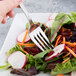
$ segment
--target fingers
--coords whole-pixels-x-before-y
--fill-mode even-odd
[[[23,1],[21,0],[4,0],[2,6],[1,4],[2,9],[1,7],[2,11],[1,10],[0,15],[4,17],[3,21],[2,22],[3,24],[6,23],[7,15],[10,17],[13,17],[14,16],[14,12],[12,11],[11,10],[18,6],[19,7],[18,5]]]
[[[20,8],[20,5],[18,5],[17,8]]]
[[[4,0],[4,4],[2,5],[4,10],[4,15],[10,11],[18,6],[22,1],[23,0]],[[6,5],[4,7],[3,5]]]
[[[5,16],[2,22],[2,24],[5,24],[7,19],[7,16]]]
[[[10,11],[7,15],[12,18],[13,16],[14,18],[14,11],[12,11],[14,10]]]

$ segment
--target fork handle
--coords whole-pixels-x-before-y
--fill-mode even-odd
[[[31,26],[32,25],[34,24],[31,18],[30,17],[28,12],[25,7],[23,3],[21,3],[20,6],[27,18]]]

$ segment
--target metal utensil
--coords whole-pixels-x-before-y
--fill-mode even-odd
[[[29,15],[29,14],[26,9],[23,3],[21,3],[20,6],[22,9],[28,20],[30,24],[29,35],[32,41],[43,51],[47,49],[51,49],[53,47],[49,45],[51,44],[50,43],[47,37],[41,28],[38,24],[34,24],[32,20]]]

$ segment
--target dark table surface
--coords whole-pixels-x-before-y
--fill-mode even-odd
[[[70,13],[70,11],[72,11],[76,12],[76,0],[25,0],[24,5],[25,3],[25,6],[30,13],[49,13],[53,12],[57,13],[63,11],[61,12]],[[6,24],[0,24],[0,50],[2,46],[6,37],[8,32],[13,19],[9,19]],[[17,8],[14,10],[16,15],[16,13],[18,13],[22,12],[22,10],[18,8]]]

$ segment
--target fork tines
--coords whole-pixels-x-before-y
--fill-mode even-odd
[[[33,31],[29,34],[30,37],[33,42],[43,51],[47,49],[52,49],[53,47],[50,43],[50,42],[47,37],[43,31],[40,26],[38,27]]]

